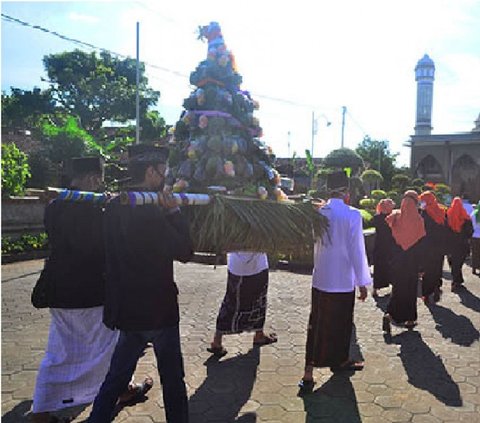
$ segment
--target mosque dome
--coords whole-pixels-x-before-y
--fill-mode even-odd
[[[435,67],[434,64],[433,60],[427,55],[429,54],[425,54],[417,63],[417,68],[420,67]]]

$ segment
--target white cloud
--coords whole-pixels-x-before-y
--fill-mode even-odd
[[[75,12],[71,12],[67,15],[69,19],[75,22],[78,22],[90,24],[96,24],[100,21],[98,17],[90,15],[82,14]]]

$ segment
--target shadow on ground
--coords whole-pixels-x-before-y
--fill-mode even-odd
[[[480,339],[480,334],[479,332],[468,318],[462,315],[458,315],[449,309],[437,304],[433,304],[428,307],[436,324],[436,330],[438,330],[445,339],[449,339],[455,344],[468,347],[476,341]]]
[[[361,423],[361,418],[359,412],[355,392],[352,384],[349,378],[350,374],[334,373],[330,379],[311,394],[303,397],[304,407],[306,414],[306,423],[311,423],[321,421],[357,423]]]
[[[424,341],[419,333],[415,331],[407,331],[389,338],[388,342],[400,345],[400,351],[399,356],[407,374],[409,383],[419,389],[427,391],[433,395],[440,401],[448,406],[460,407],[463,403],[458,385],[452,379],[448,373],[440,357],[434,354]]]
[[[254,347],[245,354],[226,359],[218,360],[212,356],[204,363],[207,367],[207,375],[203,383],[189,399],[189,407],[191,422],[207,422],[211,421],[253,423],[257,421],[256,413],[248,413],[238,416],[239,412],[250,397],[255,382],[260,356],[260,347]]]
[[[476,312],[480,313],[480,299],[469,291],[465,286],[462,286],[455,292],[459,297],[462,305]]]

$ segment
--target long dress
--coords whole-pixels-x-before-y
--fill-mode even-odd
[[[424,273],[422,280],[422,296],[427,297],[439,290],[443,283],[442,277],[444,257],[446,252],[447,231],[446,222],[442,225],[437,223],[424,211],[421,216],[424,218],[426,234],[425,241],[425,251],[427,252],[422,259],[422,269]]]
[[[469,219],[464,221],[464,222],[459,233],[451,230],[449,232],[448,248],[452,274],[452,286],[457,286],[463,284],[464,280],[462,270],[463,265],[470,252],[469,240],[473,233],[473,228],[472,221]]]
[[[390,228],[385,221],[386,214],[382,213],[378,213],[373,218],[373,222],[375,229],[375,243],[373,253],[373,263],[374,267],[373,284],[374,289],[378,289],[388,287],[391,281],[391,263],[393,251],[395,243]]]
[[[400,246],[396,245],[393,252],[392,265],[392,291],[389,303],[387,307],[387,312],[396,323],[403,323],[407,321],[417,321],[417,299],[418,277],[421,259],[424,253],[424,237],[407,250],[403,250]]]

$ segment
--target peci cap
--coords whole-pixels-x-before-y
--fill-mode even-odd
[[[128,158],[129,162],[146,162],[167,163],[169,152],[168,147],[163,146],[159,146],[151,144],[137,144],[129,146],[128,151]]]
[[[326,187],[328,191],[339,191],[348,189],[349,185],[349,179],[344,170],[338,171],[328,174],[326,180]]]

